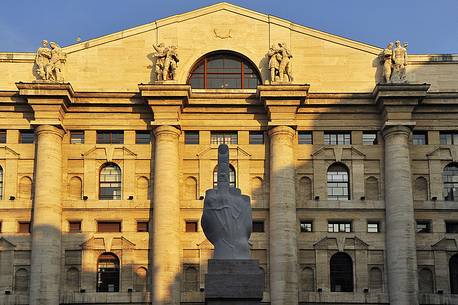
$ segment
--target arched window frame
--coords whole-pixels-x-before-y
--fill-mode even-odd
[[[113,253],[109,252],[104,252],[98,257],[97,262],[97,283],[96,292],[119,292],[120,284],[120,261],[117,255]],[[110,264],[115,266],[112,268],[109,268]],[[109,285],[114,285],[112,290]],[[109,261],[110,257],[113,260]],[[101,261],[103,259],[106,261]],[[101,269],[104,268],[104,270]]]
[[[229,165],[229,183],[230,187],[236,187],[236,172],[234,167],[230,164]],[[218,169],[218,165],[216,165],[213,171],[213,187],[216,188],[217,184],[217,180],[218,176],[217,173]]]
[[[330,259],[330,264],[329,262],[330,270],[330,274],[331,292],[354,292],[354,280],[353,261],[350,255],[344,252],[336,252]]]
[[[447,201],[458,201],[458,163],[454,162],[450,163],[445,166],[442,174],[443,180],[443,188],[444,200]]]
[[[207,54],[200,58],[192,68],[188,78],[188,83],[195,89],[255,89],[258,85],[262,83],[262,79],[256,65],[250,60],[247,57],[235,52],[227,51],[215,51]],[[225,67],[224,63],[227,61],[235,65],[235,61],[240,63],[240,70],[234,65],[231,67]],[[216,66],[211,68],[212,64],[222,59],[222,63],[220,67]],[[226,83],[221,85],[216,85],[218,80],[226,80]],[[239,82],[239,85],[229,85],[229,80],[236,83]],[[201,80],[202,84],[197,84],[197,80]],[[214,80],[215,80],[214,85],[208,82]]]
[[[350,177],[350,173],[349,169],[345,164],[336,162],[330,165],[327,170],[327,196],[328,200],[350,200],[351,198]]]
[[[117,164],[112,162],[108,162],[103,164],[100,168],[99,175],[99,200],[122,200],[122,173],[121,168]],[[104,174],[103,171],[109,167],[113,167],[119,171],[119,179],[115,180],[109,180],[111,176],[117,176],[115,175]],[[103,189],[113,189],[109,194],[104,194]],[[110,185],[116,185],[114,186],[108,186]]]

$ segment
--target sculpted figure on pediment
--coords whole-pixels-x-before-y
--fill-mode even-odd
[[[269,58],[269,69],[271,73],[271,83],[278,82],[291,82],[293,78],[292,76],[291,61],[292,55],[289,49],[287,48],[286,43],[283,42],[276,45],[272,45],[267,54]]]
[[[400,41],[398,39],[394,44],[390,42],[387,47],[382,53],[383,75],[383,79],[385,83],[406,83],[406,67],[408,62],[407,51],[408,44],[404,43],[402,46]]]
[[[152,45],[157,52],[153,54],[156,58],[155,70],[156,74],[156,80],[159,81],[174,80],[178,63],[179,61],[177,51],[177,46],[172,46],[166,47],[163,43]]]
[[[50,43],[46,40],[42,40],[42,47],[39,48],[36,53],[35,62],[37,69],[36,69],[38,80],[44,81],[55,82],[63,82],[63,78],[62,69],[66,59],[66,54],[62,50],[57,43],[53,42]]]

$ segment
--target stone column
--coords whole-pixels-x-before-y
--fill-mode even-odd
[[[153,210],[153,247],[152,252],[153,304],[158,305],[180,305],[180,294],[179,279],[181,275],[179,222],[180,207],[179,202],[179,173],[178,168],[179,164],[178,141],[180,130],[171,126],[163,125],[154,129],[155,140],[154,163],[154,187]]]
[[[385,188],[386,222],[386,256],[388,275],[389,298],[391,305],[414,305],[418,304],[417,294],[418,290],[417,269],[415,234],[415,222],[413,201],[409,145],[408,141],[411,131],[408,126],[394,124],[392,125],[385,125],[383,132],[385,143]]]
[[[29,305],[59,305],[59,294],[61,267],[61,218],[62,214],[61,201],[62,171],[62,138],[65,132],[60,129],[51,125],[41,125],[36,128],[36,147],[35,182],[33,204],[32,236],[31,271],[30,278],[30,294]]]
[[[298,304],[298,277],[297,273],[298,269],[297,240],[296,206],[295,195],[295,160],[294,155],[293,140],[295,133],[294,129],[286,126],[277,126],[269,131],[270,141],[270,244],[270,293],[272,305],[293,305]]]

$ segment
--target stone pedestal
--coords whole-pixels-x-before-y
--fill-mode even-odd
[[[264,274],[256,260],[222,260],[210,259],[208,263],[208,272],[205,279],[205,304],[210,305],[258,305],[262,299],[264,288]]]
[[[179,216],[180,211],[179,200],[179,185],[178,168],[179,164],[178,141],[180,130],[171,126],[160,126],[154,129],[155,140],[154,163],[154,188],[153,211],[153,249],[152,253],[153,259],[152,265],[153,291],[153,304],[158,305],[175,305],[180,304],[180,294],[179,279],[181,274]]]
[[[55,305],[59,304],[59,292],[61,268],[61,218],[62,214],[61,201],[62,171],[62,139],[64,132],[59,128],[49,125],[41,125],[36,128],[36,153],[35,182],[33,206],[32,237],[31,267],[30,286],[30,305]]]

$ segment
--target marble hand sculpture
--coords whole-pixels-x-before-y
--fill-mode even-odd
[[[242,195],[240,189],[229,186],[229,149],[227,145],[223,144],[218,147],[218,161],[217,184],[216,188],[207,190],[204,202],[204,208],[201,222],[203,230],[207,238],[214,246],[214,259],[250,259],[250,251],[249,240],[252,229],[252,214],[249,196]]]

